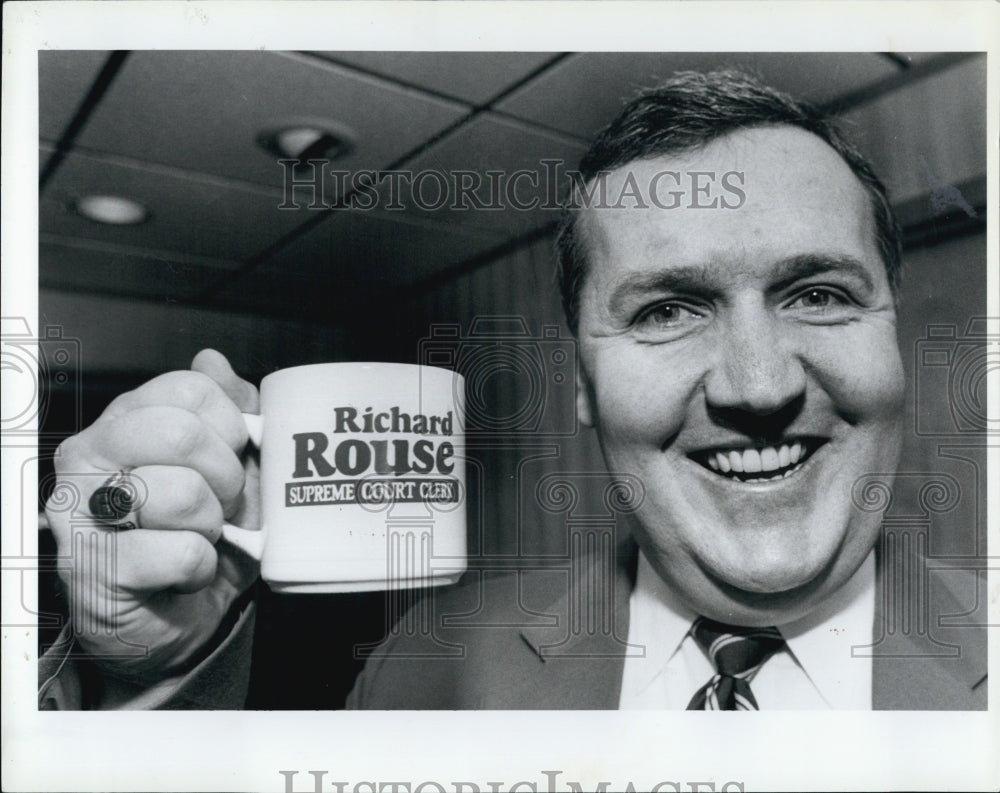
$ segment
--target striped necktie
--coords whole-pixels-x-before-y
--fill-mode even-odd
[[[785,643],[779,631],[774,627],[756,628],[742,628],[723,624],[700,617],[695,621],[692,630],[693,636],[715,666],[717,673],[694,696],[688,705],[687,710],[760,710],[750,688],[749,682],[764,663],[775,653],[782,649]]]

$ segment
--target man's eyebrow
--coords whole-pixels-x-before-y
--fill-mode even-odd
[[[870,267],[865,265],[861,260],[849,255],[804,254],[780,261],[775,271],[775,277],[768,291],[773,293],[780,292],[802,279],[831,272],[841,272],[860,280],[868,291],[874,290],[875,286]]]
[[[719,275],[716,269],[700,266],[679,266],[646,273],[635,273],[625,276],[614,286],[607,304],[613,313],[622,310],[630,298],[647,294],[676,293],[713,299],[724,293],[724,284],[718,283]],[[865,289],[872,290],[876,287],[869,267],[853,256],[837,254],[802,254],[777,262],[768,291],[772,293],[781,292],[800,280],[825,273],[836,272],[845,273],[861,281]]]
[[[608,304],[612,311],[620,310],[624,302],[634,295],[642,295],[650,293],[682,293],[710,298],[718,295],[722,288],[716,283],[717,277],[709,268],[696,266],[682,266],[645,273],[633,273],[620,280],[613,289]]]

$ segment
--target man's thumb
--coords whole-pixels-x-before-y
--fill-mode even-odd
[[[191,369],[211,377],[244,413],[259,413],[259,393],[256,387],[239,377],[231,367],[226,357],[214,349],[204,349],[197,354],[192,361]]]

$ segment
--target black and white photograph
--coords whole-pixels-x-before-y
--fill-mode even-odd
[[[996,231],[996,9],[975,3],[864,4],[841,19],[820,3],[462,3],[134,3],[5,5],[3,206],[4,759],[18,790],[512,791],[529,790],[996,789],[997,721],[987,682],[997,649],[996,480],[1000,343]]]

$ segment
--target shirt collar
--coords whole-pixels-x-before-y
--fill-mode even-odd
[[[871,679],[870,659],[852,657],[852,646],[871,644],[875,591],[875,562],[873,550],[852,578],[817,609],[799,620],[777,626],[785,638],[790,653],[832,708],[869,707],[863,700],[870,699]],[[630,600],[630,640],[645,646],[646,661],[637,670],[641,688],[651,683],[689,635],[692,624],[698,615],[680,601],[655,570],[640,549],[635,587]],[[858,664],[848,668],[845,664]]]
[[[642,550],[639,550],[635,587],[630,598],[629,629],[629,640],[645,647],[645,662],[636,668],[640,689],[648,686],[676,652],[690,631],[693,621],[698,615],[680,602],[649,562]]]
[[[873,550],[851,579],[817,609],[798,620],[778,626],[792,655],[832,708],[870,708],[871,676],[871,662],[869,657],[854,657],[852,647],[871,645],[875,595],[875,559]]]

